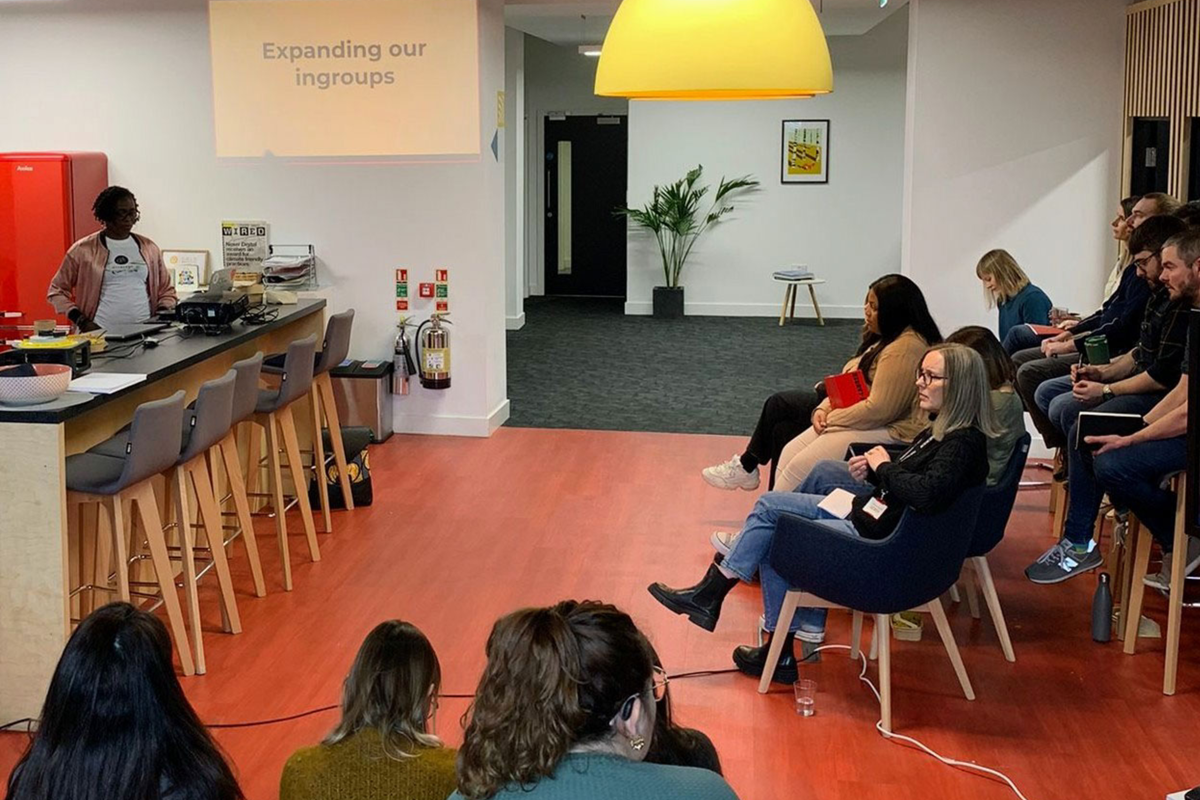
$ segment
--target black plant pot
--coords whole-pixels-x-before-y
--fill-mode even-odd
[[[656,286],[653,290],[653,316],[657,318],[676,319],[684,317],[684,287],[676,287]]]

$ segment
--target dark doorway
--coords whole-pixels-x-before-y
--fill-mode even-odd
[[[1143,195],[1154,192],[1166,192],[1169,184],[1170,121],[1166,119],[1158,118],[1135,118],[1133,124],[1133,137],[1131,158],[1130,189],[1132,195]]]
[[[545,290],[547,295],[574,295],[624,297],[626,292],[626,221],[613,212],[626,204],[628,147],[627,118],[623,116],[552,116],[545,119]]]

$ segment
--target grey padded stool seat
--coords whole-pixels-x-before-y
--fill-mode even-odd
[[[223,518],[216,500],[208,467],[208,454],[229,434],[237,373],[231,368],[223,377],[202,383],[193,407],[184,411],[183,418],[187,433],[183,438],[183,446],[168,476],[180,534],[180,550],[183,567],[183,582],[191,633],[193,653],[197,675],[206,672],[198,593],[198,574],[196,568],[196,553],[199,548],[199,531],[203,531],[210,562],[217,574],[223,617],[228,632],[241,633],[241,625],[225,551]],[[200,527],[193,526],[190,505],[189,482],[198,507]]]
[[[252,421],[266,431],[271,505],[274,511],[285,589],[292,590],[292,580],[286,516],[289,505],[284,500],[280,454],[281,448],[285,451],[291,483],[295,491],[295,504],[299,505],[311,561],[320,561],[320,553],[305,480],[306,474],[300,454],[292,406],[297,401],[308,395],[312,387],[316,336],[311,335],[289,344],[277,389],[259,389]],[[260,462],[258,453],[259,437],[255,435],[250,438],[250,480],[252,488],[257,478]],[[249,491],[250,496],[259,496],[257,492]]]
[[[247,492],[245,477],[237,442],[237,428],[240,423],[248,421],[253,415],[258,402],[259,380],[264,355],[260,351],[253,356],[234,363],[231,369],[236,373],[230,426],[225,435],[209,452],[209,469],[218,506],[223,507],[226,501],[232,500],[237,524],[225,527],[224,543],[227,548],[240,538],[245,546],[256,597],[263,597],[266,593]],[[223,486],[220,475],[223,468],[227,491]]]
[[[167,398],[142,404],[136,409],[128,432],[116,435],[123,442],[119,457],[91,451],[66,458],[66,478],[69,518],[79,521],[73,534],[79,537],[80,570],[86,572],[87,553],[91,550],[94,567],[92,584],[73,589],[72,596],[84,590],[114,592],[121,600],[130,601],[129,563],[124,512],[125,503],[134,510],[146,537],[152,563],[184,674],[196,673],[175,583],[152,479],[175,465],[181,451],[184,392],[179,391]],[[101,507],[93,547],[89,548],[83,525],[82,507],[93,502]],[[110,571],[115,570],[116,590],[111,587]],[[110,560],[115,560],[116,568],[111,570]]]
[[[345,360],[349,352],[354,313],[351,309],[329,317],[321,350],[314,358],[314,377],[310,401],[313,431],[312,468],[318,488],[323,520],[323,529],[327,534],[333,531],[326,476],[327,458],[321,433],[323,413],[325,427],[329,429],[333,458],[347,511],[354,508],[346,457],[339,416],[334,398],[330,370]],[[263,369],[265,374],[280,374],[286,354],[275,354],[265,359]]]

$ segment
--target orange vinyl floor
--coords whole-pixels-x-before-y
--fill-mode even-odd
[[[334,515],[334,535],[320,535],[323,561],[309,564],[302,536],[291,537],[296,590],[283,593],[270,521],[260,521],[260,541],[269,594],[254,599],[239,544],[233,554],[244,634],[222,634],[214,587],[203,587],[208,674],[182,680],[202,720],[218,724],[279,717],[337,702],[342,678],[363,636],[381,619],[404,618],[423,628],[440,654],[446,693],[470,693],[482,669],[484,641],[496,617],[515,608],[571,598],[603,599],[628,610],[654,642],[670,672],[729,667],[732,648],[751,640],[761,604],[757,587],[741,586],[730,596],[716,633],[705,632],[659,606],[645,590],[656,579],[682,586],[701,576],[712,554],[707,538],[713,529],[737,529],[755,497],[708,488],[699,477],[700,468],[726,458],[743,443],[732,437],[502,428],[490,439],[397,436],[372,450],[375,505]],[[964,606],[948,611],[979,699],[966,701],[931,624],[923,642],[893,644],[895,728],[946,755],[1006,771],[1028,798],[1159,798],[1200,781],[1200,612],[1185,612],[1178,695],[1161,695],[1163,641],[1143,639],[1136,657],[1090,640],[1091,577],[1043,588],[1026,582],[1021,569],[1050,543],[1046,490],[1022,491],[1006,537],[990,558],[1018,658],[1006,663],[990,621],[973,621]],[[891,799],[1012,798],[1009,788],[996,781],[950,768],[907,746],[886,741],[875,731],[877,703],[857,678],[860,666],[835,650],[804,672],[818,682],[817,715],[802,719],[793,712],[790,686],[760,697],[753,680],[736,674],[686,679],[671,685],[679,720],[712,736],[734,789],[747,800],[885,797]],[[275,799],[281,767],[292,750],[315,743],[335,720],[333,711],[286,723],[216,731],[250,799]],[[451,745],[459,744],[466,699],[443,700],[436,730]],[[26,741],[23,733],[0,734],[0,776],[6,776]],[[830,618],[830,643],[848,641],[850,615],[835,611]],[[1164,623],[1165,603],[1150,592],[1146,613]]]

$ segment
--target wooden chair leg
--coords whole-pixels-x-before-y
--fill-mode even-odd
[[[173,494],[178,526],[185,600],[196,674],[206,674],[206,663],[198,595],[198,582],[195,561],[196,534],[192,524],[187,485],[188,475],[185,469],[174,469],[169,479],[170,488]],[[172,575],[172,591],[174,595],[174,583]],[[168,592],[164,589],[164,597]]]
[[[111,498],[106,498],[106,502],[95,504],[97,512],[96,520],[93,571],[91,582],[99,591],[93,603],[93,609],[110,601],[112,596],[106,591],[110,586],[109,578],[113,557],[113,539],[110,516],[107,507]]]
[[[877,625],[873,626],[871,642],[867,658],[871,661],[877,661],[879,652],[879,641],[881,637],[881,631],[890,637],[890,615],[885,615],[887,618],[887,624],[883,629]]]
[[[335,399],[330,375],[326,372],[315,379],[316,385],[320,391],[326,424],[330,431],[335,461],[338,471],[346,510],[354,510],[347,456],[341,431],[340,418]]]
[[[1186,474],[1181,474],[1176,479],[1176,504],[1173,543],[1173,553],[1168,602],[1168,616],[1163,691],[1164,695],[1174,695],[1176,690],[1178,663],[1180,646],[1181,624],[1186,578],[1188,539],[1186,520]]]
[[[308,545],[311,561],[315,562],[320,561],[320,552],[315,530],[315,525],[309,500],[305,472],[301,458],[294,418],[291,406],[286,406],[278,412],[277,417],[284,443],[286,455]]]
[[[1057,539],[1062,538],[1064,529],[1066,513],[1068,502],[1068,490],[1066,484],[1061,482],[1054,482],[1058,493],[1053,495],[1054,497],[1052,529],[1052,536]]]
[[[242,531],[241,539],[246,549],[256,596],[263,597],[266,593],[255,531],[237,448],[236,438],[231,433],[218,445],[240,527]]]
[[[79,580],[77,586],[93,584],[96,573],[97,530],[99,525],[98,503],[88,502],[80,505],[79,524],[79,543],[78,547],[79,559]],[[78,594],[79,619],[86,618],[97,607],[95,593],[90,591],[83,591]]]
[[[260,425],[256,423],[242,426],[247,429],[247,464],[243,473],[246,477],[247,494],[259,492],[260,481],[262,469],[260,465],[261,457],[261,445],[262,437],[259,429]],[[255,510],[261,509],[264,504],[260,501]],[[268,483],[270,479],[270,468],[268,462]]]
[[[961,595],[958,588],[958,584],[956,583],[949,588],[947,595],[952,603],[961,603]],[[961,582],[961,575],[960,580]]]
[[[112,531],[117,590],[117,597],[124,602],[130,602],[131,598],[129,578],[129,560],[127,542],[126,519],[123,503],[114,497],[108,508]]]
[[[1015,655],[998,595],[986,556],[972,558],[975,573],[978,577],[984,597],[997,632],[1006,661],[1015,662]]]
[[[791,298],[789,312],[789,319],[794,321],[795,317],[795,312],[798,290],[794,286],[791,293]]]
[[[266,422],[270,491],[274,510],[278,544],[282,566],[284,587],[285,591],[291,591],[293,587],[284,497],[282,487],[282,470],[280,464],[280,447],[276,414],[269,414],[266,418]],[[255,431],[251,438],[256,438],[257,431]],[[252,461],[252,469],[258,468]]]
[[[810,294],[810,298],[812,302],[817,319],[820,325],[824,327],[825,323],[815,293],[814,287],[810,284],[808,288]]]
[[[792,284],[785,284],[785,294],[782,308],[779,320],[779,325],[780,327],[784,326],[788,308],[789,300],[792,289]]]
[[[874,635],[875,642],[878,646],[879,678],[881,724],[884,731],[891,734],[893,728],[892,723],[890,657],[890,615],[884,614],[875,614]]]
[[[173,573],[163,531],[163,527],[155,494],[148,481],[144,481],[121,494],[128,494],[133,500],[150,550],[151,558],[163,598],[184,675],[193,676],[196,672],[183,615],[174,581]]]
[[[1119,641],[1124,641],[1132,588],[1132,576],[1134,565],[1133,541],[1130,537],[1130,532],[1136,520],[1131,514],[1126,524],[1123,540],[1120,545],[1119,562],[1114,585],[1118,595],[1118,602],[1115,629],[1114,633]]]
[[[928,603],[925,607],[932,617],[934,621],[955,671],[965,696],[969,700],[975,700],[975,695],[968,676],[947,618],[938,598]]]
[[[332,533],[331,511],[329,501],[328,483],[326,478],[325,463],[326,458],[322,433],[320,401],[318,386],[314,383],[310,391],[311,420],[313,433],[313,478],[317,485],[319,501],[322,514],[323,528],[324,533]]]
[[[197,502],[203,524],[204,536],[213,560],[225,619],[228,625],[227,632],[235,634],[241,633],[242,627],[232,584],[232,580],[224,546],[223,519],[212,491],[210,478],[204,456],[194,460],[192,466],[187,470],[191,475]]]
[[[1130,582],[1130,597],[1125,621],[1124,640],[1124,653],[1133,654],[1136,648],[1138,627],[1140,621],[1145,591],[1144,579],[1147,573],[1151,548],[1151,537],[1148,531],[1142,531],[1140,522],[1135,519],[1131,521],[1127,537],[1128,546],[1132,547],[1136,542],[1136,552]]]
[[[863,613],[858,611],[852,611],[852,628],[850,658],[856,661],[860,656],[860,647],[863,624]]]
[[[766,663],[763,670],[758,689],[759,694],[766,694],[769,690],[774,671],[781,657],[784,641],[788,638],[780,631],[787,631],[792,623],[801,593],[797,591],[788,591],[784,599],[775,630],[772,634]]]
[[[976,577],[973,573],[973,570],[969,567],[963,572],[962,581],[967,597],[969,611],[972,618],[977,620],[981,619],[981,613],[976,582]]]

